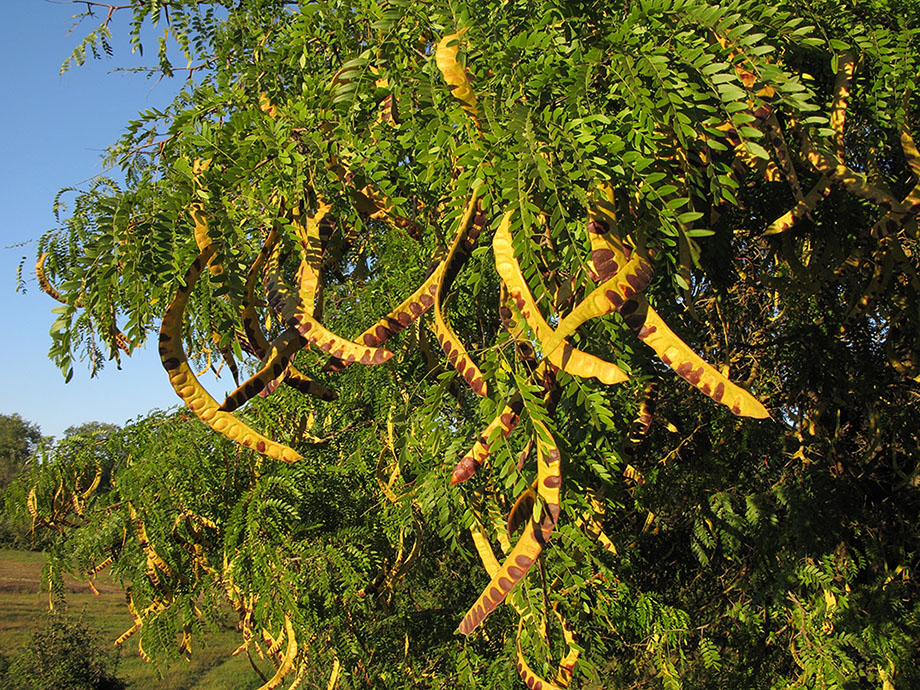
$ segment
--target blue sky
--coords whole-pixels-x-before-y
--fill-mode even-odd
[[[0,398],[0,414],[16,413],[41,427],[43,434],[61,437],[65,428],[91,420],[121,424],[154,408],[164,409],[179,403],[158,360],[154,343],[123,360],[121,372],[113,364],[91,379],[87,368],[75,367],[75,376],[69,384],[47,357],[55,302],[36,287],[33,267],[37,240],[47,230],[56,226],[51,203],[62,187],[77,186],[102,172],[103,149],[115,142],[127,122],[141,110],[167,104],[182,85],[182,76],[157,84],[142,75],[114,72],[115,68],[149,63],[156,51],[152,42],[147,51],[148,59],[129,53],[127,15],[112,22],[114,57],[92,61],[59,75],[61,65],[86,33],[103,19],[90,20],[69,34],[81,6],[34,0],[6,1],[0,29],[0,89],[7,106],[0,108],[0,209],[0,355],[4,381]],[[24,256],[27,294],[16,293],[16,269]],[[224,376],[215,393],[229,387]]]

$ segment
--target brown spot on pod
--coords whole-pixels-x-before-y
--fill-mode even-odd
[[[644,339],[658,330],[656,326],[643,325],[638,332],[638,336],[640,339]]]
[[[461,376],[464,376],[464,373],[466,369],[466,361],[461,359],[456,365],[456,368],[458,372]]]
[[[683,362],[677,367],[676,372],[681,377],[686,379],[693,365],[689,362]]]
[[[645,317],[641,312],[636,312],[624,318],[624,321],[629,328],[634,331],[640,330],[643,326],[645,322]]]
[[[609,230],[609,226],[606,221],[601,218],[591,219],[587,224],[586,228],[589,233],[600,234],[606,234]]]
[[[547,487],[553,489],[559,488],[562,483],[561,477],[558,475],[550,475],[544,479],[543,484]]]
[[[592,252],[592,260],[594,264],[595,271],[602,280],[604,280],[614,275],[618,271],[619,266],[616,260],[616,255],[611,249],[599,249]]]
[[[448,355],[448,359],[452,366],[456,366],[456,364],[458,357],[459,352],[458,350],[454,350]]]
[[[382,342],[386,340],[392,333],[383,325],[378,325],[375,331],[376,337],[378,342]],[[376,347],[376,344],[371,346]]]
[[[474,392],[479,395],[484,395],[485,385],[484,381],[480,378],[470,382],[470,384]]]
[[[162,361],[164,369],[168,371],[174,370],[180,367],[181,361],[177,358],[170,358]]]
[[[707,383],[703,383],[700,389],[704,394],[709,395],[710,395],[712,389],[710,385],[707,381]]]
[[[475,473],[478,468],[477,464],[471,456],[465,456],[458,462],[453,471],[450,483],[451,485],[467,481]]]
[[[721,402],[724,392],[725,388],[723,383],[719,382],[712,394],[712,398],[717,402]]]
[[[613,306],[618,311],[624,306],[624,301],[621,297],[616,291],[612,290],[608,290],[604,293],[607,299]]]
[[[413,315],[416,317],[420,316],[424,311],[423,307],[419,302],[414,302],[409,305],[409,308]]]
[[[687,379],[691,384],[695,385],[699,384],[704,371],[702,366],[696,370],[692,372],[688,375]]]
[[[453,348],[453,344],[449,340],[438,337],[441,342],[442,348],[445,354],[449,357],[452,353]]]
[[[515,563],[522,569],[526,571],[526,570],[530,568],[534,561],[529,557],[523,554],[519,554],[515,559]]]
[[[622,303],[622,305],[619,309],[620,314],[625,317],[630,315],[637,311],[639,305],[636,300],[627,300],[626,302]]]
[[[516,422],[516,415],[511,412],[508,412],[501,415],[501,424],[507,428],[511,428]]]
[[[500,577],[497,584],[502,591],[506,594],[514,587],[514,582],[506,577]]]
[[[525,573],[523,570],[511,564],[507,569],[508,574],[514,582],[518,581],[523,577]]]
[[[265,449],[266,449],[266,445],[264,441],[260,440],[257,444],[256,446],[256,450],[261,453],[264,453]]]
[[[370,347],[376,347],[380,342],[375,335],[369,333],[365,333],[363,337],[364,344]]]
[[[379,349],[374,353],[372,360],[371,360],[374,365],[379,364],[385,361],[391,357],[391,353],[385,350]]]
[[[398,320],[403,327],[408,326],[412,322],[413,318],[409,313],[404,312],[400,312],[397,317]]]

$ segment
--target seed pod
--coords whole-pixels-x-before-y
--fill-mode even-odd
[[[289,447],[279,444],[256,432],[229,413],[220,411],[217,403],[198,381],[188,364],[181,340],[181,323],[187,301],[209,256],[215,250],[211,247],[196,258],[185,275],[184,286],[180,287],[173,302],[167,309],[160,328],[159,351],[161,361],[169,376],[170,382],[175,390],[194,414],[216,431],[243,445],[275,459],[287,462],[297,461],[302,457]]]
[[[545,425],[534,419],[537,442],[537,461],[538,467],[537,492],[545,507],[545,514],[539,505],[535,506],[533,519],[526,523],[523,533],[498,571],[492,575],[491,581],[460,623],[458,630],[462,635],[469,635],[505,598],[518,581],[522,580],[537,559],[555,526],[560,513],[559,494],[561,483],[559,451]]]
[[[668,327],[641,295],[625,303],[620,311],[626,323],[642,341],[656,352],[660,359],[686,381],[714,400],[726,406],[736,415],[757,418],[770,418],[769,414],[762,404],[752,395],[732,382],[698,356],[676,335]]]
[[[470,115],[477,129],[481,130],[477,100],[476,96],[471,86],[465,70],[458,60],[460,38],[469,28],[465,28],[455,33],[445,35],[438,43],[435,52],[435,62],[451,92],[454,97],[461,102],[461,108]]]
[[[479,438],[473,446],[458,463],[452,472],[451,484],[456,484],[468,480],[482,465],[491,453],[492,439],[498,429],[503,437],[508,437],[517,426],[523,406],[521,395],[515,395],[512,399],[489,424],[483,431]]]
[[[493,239],[493,248],[497,270],[508,289],[509,294],[541,345],[548,341],[553,342],[554,331],[547,323],[541,314],[525,281],[519,265],[513,255],[512,240],[510,232],[510,220],[513,212],[509,211],[503,217]],[[543,352],[550,363],[572,375],[585,378],[596,377],[603,382],[610,384],[624,382],[628,377],[617,365],[571,347],[566,341],[562,340],[550,350],[544,347]]]
[[[523,615],[519,620],[516,642],[516,667],[520,676],[530,690],[564,690],[560,686],[539,677],[529,666],[523,653],[521,645],[521,634],[524,619]]]
[[[270,257],[266,268],[265,285],[269,303],[287,324],[298,331],[302,337],[323,351],[349,363],[357,361],[363,364],[375,365],[383,363],[392,357],[392,353],[383,349],[364,346],[341,337],[328,330],[313,317],[311,311],[305,308],[281,281],[279,265],[280,249],[276,246]]]

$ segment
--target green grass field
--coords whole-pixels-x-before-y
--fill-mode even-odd
[[[158,676],[156,669],[138,656],[136,642],[129,640],[121,646],[117,675],[128,683],[129,688],[151,690],[252,690],[262,684],[250,667],[245,654],[234,657],[229,655],[241,642],[241,635],[233,627],[229,618],[224,629],[201,638],[193,639],[193,653],[188,661],[181,660],[164,670],[164,676]],[[0,549],[0,647],[7,656],[15,655],[42,624],[44,615],[48,608],[48,594],[40,592],[41,571],[45,561],[44,554]],[[86,584],[70,578],[65,579],[66,601],[69,612],[83,615],[83,621],[106,641],[113,641],[133,624],[126,606],[123,591],[103,572],[96,576],[95,584],[100,596],[94,595]]]

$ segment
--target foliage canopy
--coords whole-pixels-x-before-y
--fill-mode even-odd
[[[145,23],[161,25],[187,55],[189,84],[168,109],[141,113],[110,153],[127,183],[99,179],[76,197],[40,246],[39,281],[59,302],[51,355],[66,373],[81,356],[95,369],[157,333],[168,378],[194,414],[158,415],[99,440],[116,461],[110,492],[98,490],[98,462],[78,453],[63,478],[55,455],[34,472],[29,508],[36,523],[60,529],[50,574],[110,567],[127,588],[141,653],[163,658],[190,651],[193,634],[230,602],[239,617],[244,646],[269,689],[284,681],[344,687],[506,687],[517,674],[531,687],[873,687],[917,683],[920,600],[916,597],[920,343],[917,215],[920,210],[920,155],[914,142],[920,9],[916,2],[582,2],[211,2],[177,0],[132,4],[134,41]],[[235,378],[223,404],[200,388],[193,368],[219,366]],[[74,57],[109,46],[107,24],[89,35]],[[177,74],[163,42],[155,72]],[[261,372],[237,387],[243,357]]]

